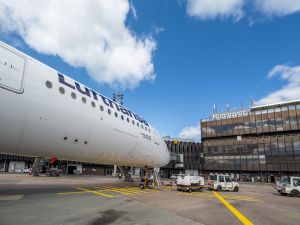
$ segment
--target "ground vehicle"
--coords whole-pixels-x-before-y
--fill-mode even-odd
[[[285,184],[289,184],[290,182],[290,177],[284,177],[282,178],[277,181],[276,182],[274,186],[275,190],[276,189],[280,194],[282,189],[284,185]]]
[[[239,191],[239,184],[236,182],[232,182],[230,177],[229,175],[221,174],[215,173],[217,174],[210,174],[208,182],[208,189],[211,190],[215,190],[220,191],[225,190],[237,192]]]
[[[153,188],[154,186],[154,184],[153,179],[151,179],[146,177],[142,179],[141,178],[140,187],[142,189],[146,188],[144,187]]]
[[[60,170],[59,169],[55,167],[52,167],[50,168],[46,171],[46,175],[49,176],[60,176]]]
[[[300,197],[300,177],[288,177],[286,183],[283,184],[281,189],[279,191],[280,194],[283,195],[288,195],[292,197]]]
[[[176,179],[177,186],[177,190],[180,191],[190,191],[188,192],[197,191],[201,191],[203,190],[205,186],[204,179],[203,177],[197,176],[183,175],[185,176],[178,176],[177,181]]]
[[[176,179],[175,180],[180,176],[184,176],[187,174],[172,174],[170,178],[172,179]]]

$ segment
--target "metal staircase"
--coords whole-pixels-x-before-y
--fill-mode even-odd
[[[31,175],[34,176],[38,176],[39,172],[39,168],[40,164],[42,158],[40,157],[35,157],[35,158],[31,171]]]
[[[124,181],[132,182],[133,180],[131,176],[131,173],[130,175],[128,171],[125,167],[121,166],[118,166],[118,167],[122,174],[123,177],[124,175]]]
[[[159,175],[159,168],[154,168],[153,171],[154,184],[154,188],[161,189],[161,183]]]

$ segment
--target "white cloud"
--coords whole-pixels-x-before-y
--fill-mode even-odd
[[[243,7],[246,1],[247,0],[187,0],[187,12],[189,16],[197,17],[203,20],[216,19],[216,18],[223,19],[229,18],[231,17],[236,21],[240,20],[244,15]]]
[[[138,18],[137,13],[137,11],[135,7],[134,6],[133,2],[130,2],[130,9],[134,18],[137,19]]]
[[[179,133],[179,136],[180,138],[189,139],[199,140],[201,133],[200,135],[201,130],[200,128],[200,124],[197,124],[199,125],[186,127]]]
[[[266,15],[271,16],[283,16],[295,13],[295,12],[300,11],[300,1],[298,0],[255,0],[255,8],[259,11]]]
[[[269,104],[278,102],[285,101],[300,99],[300,66],[291,67],[284,65],[277,65],[269,72],[268,77],[268,78],[272,78],[278,76],[282,79],[287,81],[289,83],[280,89],[271,93],[265,97],[254,103],[257,105]]]
[[[151,80],[155,79],[154,69],[152,60],[153,52],[156,47],[155,41],[149,36],[139,37],[128,29],[125,24],[127,16],[130,10],[130,5],[128,0],[116,0],[112,1],[98,0],[91,1],[81,0],[66,0],[62,1],[58,0],[41,0],[37,1],[33,0],[16,0],[12,1],[0,0],[0,31],[7,33],[16,33],[21,36],[26,44],[40,53],[58,56],[71,65],[77,67],[84,67],[92,78],[101,83],[106,83],[113,86],[117,85],[126,88],[131,88],[135,87],[143,80]],[[134,16],[135,14],[133,6],[131,6]]]

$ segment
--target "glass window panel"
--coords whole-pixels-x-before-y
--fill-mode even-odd
[[[247,160],[245,155],[242,155],[240,159],[241,165],[241,170],[246,170],[247,168]]]
[[[274,142],[272,139],[271,143],[271,147],[272,155],[278,155],[278,147],[276,139]]]
[[[274,109],[272,108],[270,109],[268,109],[268,113],[274,113]]]
[[[277,127],[280,126],[278,127],[282,126],[282,118],[276,118],[276,125]]]
[[[276,125],[276,120],[274,118],[270,118],[272,119],[269,119],[269,126],[271,127],[275,127]]]
[[[252,156],[253,158],[253,169],[255,170],[259,170],[260,168],[259,164],[259,160],[258,155],[254,155]]]
[[[299,138],[295,139],[297,138],[293,139],[294,154],[300,154],[300,143]]]
[[[295,105],[291,105],[287,107],[290,109],[288,110],[295,110]]]
[[[290,122],[292,125],[296,125],[297,124],[297,120],[296,116],[291,116],[290,118]]]
[[[266,164],[266,159],[265,155],[259,155],[259,158],[260,164]]]
[[[264,144],[258,144],[258,151],[260,154],[264,154]]]
[[[237,167],[238,169],[241,163],[240,160],[240,156],[239,155],[235,155],[237,156],[234,156],[235,164]]]
[[[281,108],[280,107],[276,107],[275,110],[275,112],[281,112]]]
[[[253,160],[252,155],[248,155],[247,158],[247,166],[248,170],[252,170],[253,168]]]
[[[292,155],[293,153],[293,145],[291,141],[292,140],[287,140],[286,138],[285,142],[286,154],[288,155]]]
[[[283,125],[288,125],[289,126],[290,125],[290,121],[288,117],[284,117],[283,120]]]
[[[284,139],[282,138],[278,138],[278,151],[279,155],[285,155],[285,146]]]

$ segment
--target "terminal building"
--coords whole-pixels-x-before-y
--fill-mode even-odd
[[[209,119],[203,119],[201,122],[201,129],[204,158],[204,165],[203,169],[205,173],[214,172],[218,172],[229,173],[233,177],[241,181],[250,181],[273,182],[276,178],[288,175],[291,176],[300,176],[300,101],[291,101],[276,104],[259,106],[229,112],[212,114]]]
[[[164,140],[170,152],[175,154],[181,158],[173,160],[166,166],[160,169],[160,173],[161,177],[170,178],[174,174],[183,174],[198,175],[202,171],[203,161],[203,151],[201,143],[198,143],[193,140],[176,138],[164,137]]]

